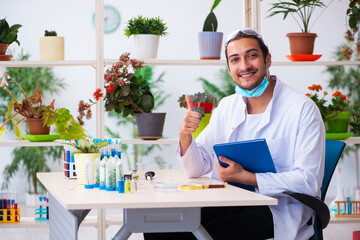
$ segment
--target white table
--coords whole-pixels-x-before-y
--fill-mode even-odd
[[[138,192],[134,193],[121,194],[117,192],[109,192],[97,189],[87,190],[82,185],[74,184],[73,187],[69,187],[69,181],[75,180],[68,180],[63,178],[63,173],[37,173],[38,178],[47,189],[49,191],[50,217],[49,229],[50,239],[77,239],[77,234],[80,223],[86,216],[91,209],[124,208],[124,224],[113,239],[127,239],[132,233],[139,232],[160,232],[191,231],[199,239],[212,239],[200,223],[201,207],[220,206],[244,206],[267,205],[276,205],[278,200],[266,196],[244,190],[230,185],[226,188],[194,190],[179,190],[175,192],[161,192],[155,191],[153,185],[144,179],[144,171],[140,171],[139,187]],[[157,170],[153,182],[168,181],[183,183],[192,183],[196,182],[211,183],[218,183],[217,181],[204,177],[193,179],[187,178],[183,170]],[[100,226],[102,232],[105,227],[104,221]]]

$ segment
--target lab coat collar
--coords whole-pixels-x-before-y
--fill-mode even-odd
[[[235,141],[236,135],[236,128],[245,121],[245,118],[247,114],[247,98],[241,96],[237,94],[235,94],[235,103],[239,103],[239,107],[235,107],[234,109],[234,113],[232,119],[231,126],[231,130],[228,135],[227,138],[228,142],[232,142]],[[276,76],[272,75],[271,78],[272,80],[276,81],[276,83],[274,89],[273,96],[268,105],[264,113],[264,115],[261,122],[258,126],[256,130],[256,134],[270,122],[273,103],[276,99],[282,87],[282,83],[278,80]]]

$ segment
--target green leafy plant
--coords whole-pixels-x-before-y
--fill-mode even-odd
[[[321,85],[312,84],[314,85],[308,87],[308,90],[315,92],[316,93],[311,94],[309,93],[305,94],[314,101],[318,107],[322,116],[323,120],[326,121],[327,119],[327,115],[329,114],[336,113],[344,111],[350,111],[349,104],[350,104],[350,100],[346,99],[348,98],[340,92],[339,91],[335,91],[332,95],[331,103],[327,105],[326,104],[327,100],[324,98],[329,94],[325,91],[323,91],[323,95],[320,99],[320,97],[317,93],[323,90]]]
[[[229,74],[227,68],[222,68],[224,69],[220,69],[219,73],[217,75],[218,80],[216,81],[221,83],[217,85],[213,83],[212,84],[209,80],[202,78],[197,79],[202,82],[202,85],[205,93],[207,93],[215,97],[220,101],[223,98],[230,95],[235,93],[235,85],[233,80]]]
[[[41,90],[34,90],[34,94],[29,97],[19,83],[13,78],[2,68],[0,68],[3,72],[0,87],[4,88],[12,98],[7,111],[3,125],[0,126],[0,138],[6,130],[5,125],[17,115],[24,117],[14,124],[16,137],[21,138],[21,133],[18,124],[22,121],[27,118],[44,119],[44,125],[50,126],[55,124],[57,131],[62,139],[85,138],[85,131],[66,108],[55,109],[54,105],[55,99],[47,106],[42,103]],[[24,98],[20,101],[13,95],[9,87],[8,87],[11,83],[17,86],[22,92]],[[12,115],[12,109],[14,112]]]
[[[169,33],[166,32],[167,28],[166,23],[164,23],[162,19],[159,18],[161,17],[150,18],[139,16],[133,18],[129,20],[127,26],[124,31],[125,31],[125,36],[130,37],[131,35],[140,34],[151,34],[156,35],[165,36]]]
[[[97,143],[91,140],[80,139],[74,143],[63,143],[72,146],[78,150],[79,151],[76,151],[72,152],[72,156],[73,155],[77,153],[95,153],[99,152],[99,149],[110,144],[106,141],[101,141]]]
[[[350,60],[354,51],[353,48],[354,44],[355,45],[355,49],[359,56],[360,52],[360,38],[356,39],[356,34],[359,30],[358,28],[360,24],[360,0],[350,0],[349,2],[349,6],[346,12],[348,19],[347,25],[348,29],[345,34],[345,38],[347,41],[347,45],[343,47],[342,51],[342,55],[345,60]]]
[[[315,9],[325,7],[325,5],[322,1],[318,0],[295,0],[283,1],[279,0],[279,2],[273,3],[271,8],[268,10],[270,13],[269,17],[279,14],[283,14],[283,21],[288,17],[286,16],[292,15],[300,28],[302,32],[307,33],[310,31],[310,21]],[[300,19],[300,22],[296,19]]]
[[[56,162],[61,159],[63,151],[63,147],[22,147],[16,148],[11,152],[13,157],[11,163],[6,165],[2,173],[3,180],[1,186],[2,189],[8,189],[11,179],[13,179],[20,170],[24,172],[27,178],[28,188],[28,192],[38,194],[41,192],[45,192],[45,188],[40,183],[37,179],[36,174],[38,172],[47,172],[51,170],[47,163],[50,160]],[[7,69],[7,73],[18,80],[25,92],[31,92],[41,87],[44,93],[51,95],[53,95],[57,93],[66,86],[62,79],[57,78],[51,68],[47,67],[25,67],[27,68],[13,67]],[[0,88],[0,116],[4,116],[7,111],[9,103],[12,99],[12,98],[4,88]],[[16,61],[25,61],[29,59],[30,55],[21,51],[20,54],[11,53],[16,56]],[[22,96],[22,91],[16,86],[9,85],[8,88],[11,89],[12,94],[16,97]]]
[[[125,53],[120,56],[119,61],[106,71],[105,78],[105,82],[106,94],[104,98],[106,111],[113,111],[126,117],[129,115],[133,115],[136,113],[149,113],[154,107],[154,97],[146,80],[143,79],[141,75],[139,76],[133,73],[142,68],[143,62],[129,58],[130,53]]]
[[[214,0],[214,2],[211,8],[210,12],[207,16],[204,23],[203,28],[203,32],[207,31],[212,32],[216,32],[217,30],[218,24],[216,16],[213,11],[218,5],[221,1],[222,0]]]
[[[60,160],[62,156],[63,152],[63,147],[21,147],[17,148],[12,152],[13,158],[11,163],[5,166],[2,174],[3,176],[3,181],[1,187],[3,190],[8,189],[11,179],[15,177],[16,173],[20,170],[24,171],[26,175],[28,184],[28,193],[40,194],[41,192],[45,192],[46,189],[41,185],[36,176],[37,172],[50,172],[51,170],[47,163],[48,159],[50,159],[56,162]]]
[[[354,86],[358,85],[360,77],[360,66],[347,66],[347,67],[338,65],[340,66],[328,66],[325,71],[330,74],[329,85],[330,88],[335,89],[335,88],[343,90],[351,101],[349,108],[352,113],[350,119],[350,123],[351,131],[356,135],[360,135],[360,88]],[[342,51],[346,45],[342,44],[336,48],[335,52],[334,57],[336,61],[343,61]]]
[[[161,84],[164,82],[163,77],[165,73],[161,73],[158,77],[154,77],[154,66],[144,66],[144,68],[139,69],[134,73],[137,77],[141,76],[143,80],[147,82],[151,89],[153,89],[155,102],[154,109],[157,109],[164,104],[165,100],[169,97],[169,94],[166,94],[164,90],[161,89]],[[133,145],[122,144],[122,153],[127,161],[129,169],[136,169],[136,164],[143,162],[144,158],[150,155],[155,149],[162,150],[162,145],[147,145],[149,144],[144,145],[132,144]],[[130,133],[133,139],[138,138],[138,131],[134,117],[130,115],[124,118],[118,118],[118,114],[115,112],[109,112],[108,115],[111,118],[117,118],[116,126],[122,126],[127,129],[131,130]],[[106,133],[112,138],[121,138],[125,136],[119,134],[114,131],[115,128],[106,127]],[[161,156],[155,156],[154,160],[160,168],[163,168],[165,162]]]
[[[23,26],[19,24],[15,24],[10,27],[8,23],[5,18],[0,20],[0,43],[9,44],[13,44],[11,43],[16,42],[20,47],[20,43],[17,39],[18,29]]]
[[[193,103],[213,103],[215,108],[217,105],[217,98],[211,95],[204,92],[200,92],[190,95],[191,98]],[[185,98],[185,94],[183,94],[183,95],[179,97],[178,102],[179,102],[179,106],[184,108],[188,107],[186,105],[187,103]]]
[[[51,31],[45,30],[44,36],[57,36],[57,32],[55,31]]]

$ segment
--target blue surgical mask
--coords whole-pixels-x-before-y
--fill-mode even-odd
[[[267,80],[266,76],[265,76],[262,82],[259,86],[252,90],[247,90],[243,89],[236,85],[235,90],[236,93],[244,97],[258,97],[262,95],[268,86],[269,84],[268,78]]]

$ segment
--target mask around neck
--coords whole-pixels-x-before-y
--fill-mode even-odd
[[[241,88],[237,85],[236,84],[235,91],[236,93],[244,97],[259,97],[263,94],[267,87],[268,87],[269,83],[268,78],[267,80],[266,76],[265,76],[262,82],[259,86],[252,90],[246,90]]]

